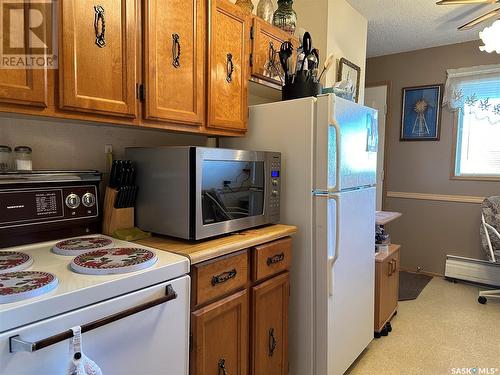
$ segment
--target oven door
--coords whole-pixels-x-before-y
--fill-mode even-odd
[[[25,342],[37,342],[42,346],[47,343],[47,338],[66,331],[72,327],[100,321],[114,314],[143,307],[143,310],[117,320],[113,319],[105,324],[82,334],[82,352],[97,364],[105,375],[135,375],[139,374],[158,375],[167,373],[184,375],[188,375],[189,325],[189,276],[180,278],[86,307],[0,334],[0,374],[32,375],[47,374],[66,374],[69,366],[69,339],[64,339],[32,352],[23,351],[23,345],[13,342],[12,338],[16,337]],[[152,301],[161,301],[164,296],[171,296],[166,301],[155,306],[147,308]]]
[[[276,153],[223,149],[205,148],[196,148],[196,185],[195,198],[196,202],[195,227],[195,239],[201,239],[241,230],[269,223],[274,219],[279,218],[279,206],[271,210],[269,204],[269,194],[271,187],[271,162],[275,159],[279,164],[280,154]]]

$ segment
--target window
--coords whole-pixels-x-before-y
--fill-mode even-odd
[[[452,109],[457,111],[457,121],[454,172],[454,176],[465,178],[500,178],[500,66],[496,69],[490,66],[470,68],[466,73],[463,68],[455,70],[455,77],[448,70],[448,78],[445,96],[445,103]],[[461,71],[459,75],[456,71]]]

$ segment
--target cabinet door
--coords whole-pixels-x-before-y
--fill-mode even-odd
[[[291,35],[273,26],[260,18],[255,17],[253,23],[252,67],[251,71],[252,76],[283,86],[283,70],[280,63],[279,56],[280,47],[283,42],[290,40]],[[296,47],[298,43],[291,42]]]
[[[399,272],[395,272],[395,261],[398,268],[398,253],[397,253],[380,263],[376,263],[377,270],[376,271],[376,283],[375,298],[378,303],[376,307],[375,328],[377,331],[381,326],[389,317],[396,307],[398,302]]]
[[[288,373],[288,325],[289,291],[290,286],[289,281],[289,273],[283,274],[252,288],[252,360],[252,375],[283,375]]]
[[[145,60],[146,118],[150,119],[163,120],[199,125],[204,122],[204,93],[205,13],[205,0],[147,0],[145,8],[145,21],[146,25],[145,42]]]
[[[16,104],[22,104],[39,107],[47,107],[47,95],[48,85],[46,68],[41,69],[23,68],[19,67],[14,69],[0,69],[0,102]],[[22,45],[15,48],[5,43],[8,37],[4,35],[3,59],[7,59],[11,53],[14,61],[18,60],[15,56],[21,56],[40,53],[30,48],[31,39],[28,40],[27,35],[32,31],[28,29],[29,23],[25,21],[23,29],[24,37],[22,41]],[[36,10],[43,13],[44,21],[41,28],[37,28],[37,38],[47,41],[52,38],[51,32],[52,18],[47,8],[38,6]],[[6,3],[3,15],[3,24],[12,21],[10,13],[7,10],[8,3]],[[23,13],[24,19],[28,19],[31,7],[31,2],[25,1],[24,11]],[[40,38],[42,32],[44,37]]]
[[[208,72],[209,76],[208,85],[208,127],[219,128],[240,131],[246,131],[248,112],[247,95],[249,60],[249,16],[240,8],[230,3],[226,0],[210,0],[209,31],[209,41],[208,45],[209,57]]]
[[[237,375],[248,375],[248,295],[247,290],[244,290],[192,313],[191,327],[192,331],[192,351],[190,361],[190,375],[220,375],[224,374]]]
[[[136,109],[136,0],[102,0],[98,2],[87,0],[65,0],[61,2],[61,18],[60,29],[61,39],[60,52],[61,60],[59,81],[60,89],[60,105],[62,109],[106,114],[125,117],[135,117]]]

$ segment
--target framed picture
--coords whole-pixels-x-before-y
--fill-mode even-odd
[[[401,126],[400,141],[439,141],[440,133],[441,104],[443,88],[442,84],[424,86],[402,88],[402,121]]]
[[[348,80],[349,78],[352,82],[354,87],[354,102],[358,102],[359,98],[359,94],[360,76],[361,68],[345,58],[341,58],[339,63],[339,67],[337,77],[337,81]]]

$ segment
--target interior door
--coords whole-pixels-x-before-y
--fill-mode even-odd
[[[252,375],[284,375],[288,373],[288,304],[290,288],[290,280],[288,272],[287,272],[252,288]]]
[[[21,104],[38,107],[47,107],[47,68],[38,69],[34,69],[30,67],[24,68],[19,67],[15,69],[0,69],[0,102],[16,104]],[[51,12],[39,2],[34,10],[30,1],[24,1],[24,10],[17,17],[23,17],[20,21],[13,13],[9,12],[9,3],[3,4],[1,11],[2,20],[4,25],[8,25],[8,22],[24,22],[23,27],[16,31],[15,35],[10,35],[11,39],[15,36],[21,36],[22,45],[14,48],[8,40],[7,34],[3,36],[4,48],[3,50],[4,58],[8,58],[8,54],[12,53],[13,57],[17,55],[29,55],[36,52],[29,46],[32,42],[32,38],[28,38],[28,33],[33,32],[29,28],[30,10],[42,13],[44,21],[41,27],[36,30],[37,36],[46,46],[52,37],[51,31],[52,21]],[[10,5],[15,7],[15,1]]]
[[[384,177],[385,139],[386,126],[387,104],[388,86],[386,85],[379,86],[367,87],[365,90],[365,105],[379,111],[378,122],[378,141],[379,139],[377,158],[377,202],[376,204],[377,210],[382,210],[383,206]]]
[[[204,81],[205,37],[205,0],[147,0],[145,4],[145,21],[146,25],[145,40],[145,63],[146,118],[153,119],[179,122],[196,125],[201,125],[204,121]]]
[[[249,59],[249,46],[250,18],[248,14],[239,7],[226,0],[212,0],[208,2],[210,8],[208,49],[209,53],[208,74],[208,120],[207,127],[227,129],[237,131],[245,131],[247,126],[248,109],[247,98]]]
[[[61,59],[59,79],[60,91],[60,105],[63,109],[112,115],[124,117],[136,117],[136,0],[101,0],[97,3],[89,0],[61,0],[60,30],[61,38],[60,55]]]
[[[373,338],[374,312],[375,238],[375,187],[321,196],[315,196],[316,260],[316,290],[317,310],[316,314],[317,328],[316,355],[317,373],[332,375],[342,375],[365,348]]]

